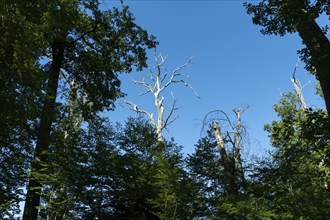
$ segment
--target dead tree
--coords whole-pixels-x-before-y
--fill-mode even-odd
[[[227,193],[230,195],[239,195],[241,184],[244,180],[244,172],[242,164],[242,157],[241,153],[242,149],[242,140],[244,137],[246,132],[244,127],[241,121],[241,115],[247,108],[233,109],[236,116],[236,123],[232,123],[226,113],[220,110],[211,111],[206,115],[204,119],[203,126],[204,127],[212,122],[212,127],[214,136],[219,150],[220,158],[220,164],[223,168],[224,172],[225,182]]]
[[[220,154],[220,159],[222,167],[223,167],[226,180],[228,188],[228,192],[230,195],[234,195],[238,194],[238,186],[235,180],[235,167],[233,166],[233,162],[232,158],[228,155],[225,147],[225,143],[221,135],[221,130],[217,121],[216,120],[213,124],[213,130],[219,150]]]
[[[139,96],[142,96],[151,93],[153,94],[155,109],[156,107],[156,119],[154,118],[154,114],[147,111],[143,109],[138,108],[138,105],[133,102],[124,100],[121,104],[124,108],[127,108],[136,112],[136,113],[143,114],[147,115],[156,132],[158,141],[163,142],[163,130],[165,129],[178,118],[177,114],[174,118],[173,116],[174,112],[179,108],[176,105],[176,101],[172,93],[173,102],[169,105],[170,107],[169,113],[165,115],[164,100],[165,99],[162,95],[165,89],[169,88],[172,84],[182,84],[187,87],[194,92],[195,95],[199,98],[198,94],[196,92],[187,80],[191,80],[190,79],[188,74],[181,73],[181,70],[191,65],[191,58],[184,64],[178,67],[170,74],[169,74],[167,70],[162,67],[167,57],[164,58],[162,55],[156,55],[156,52],[154,56],[155,60],[155,65],[153,68],[157,72],[153,72],[151,68],[147,75],[149,80],[147,81],[144,80],[140,81],[133,80],[135,84],[143,87],[147,90]]]
[[[236,115],[237,124],[234,128],[234,141],[233,145],[235,150],[234,158],[235,164],[235,170],[237,173],[238,176],[242,181],[244,178],[242,163],[241,152],[241,148],[242,132],[243,134],[242,128],[243,130],[241,119],[241,113],[243,113],[245,109],[235,109],[233,110]]]

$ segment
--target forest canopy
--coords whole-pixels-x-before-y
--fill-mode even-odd
[[[261,33],[280,35],[297,32],[305,47],[299,53],[307,68],[319,81],[318,93],[322,94],[326,109],[318,108],[305,103],[303,87],[292,74],[292,92],[283,93],[272,108],[278,116],[263,127],[268,134],[272,148],[267,154],[250,156],[245,153],[249,143],[249,128],[244,121],[245,113],[250,110],[248,105],[236,106],[230,113],[220,109],[210,109],[202,118],[201,134],[194,146],[182,146],[163,133],[177,121],[180,102],[170,90],[174,86],[188,89],[187,95],[200,98],[194,87],[199,81],[192,81],[186,69],[193,64],[192,59],[171,70],[166,56],[160,55],[156,49],[161,42],[146,29],[140,26],[126,3],[122,2],[106,11],[98,0],[60,0],[23,2],[14,0],[0,1],[0,132],[0,218],[29,220],[46,219],[92,219],[251,219],[326,219],[330,214],[330,184],[329,51],[328,27],[320,27],[315,20],[322,15],[329,15],[329,2],[320,0],[312,2],[303,0],[265,1],[244,4],[247,13],[251,15],[253,23],[262,26]],[[132,83],[121,80],[120,74],[138,72],[134,84],[146,89],[141,95],[144,101],[150,103],[151,111],[141,108],[139,104],[126,99],[121,85]],[[135,112],[135,117],[129,117],[123,122],[118,122],[111,115],[113,110],[118,108]],[[185,147],[194,147],[193,153],[188,154],[182,152]],[[148,73],[143,77],[140,70]]]

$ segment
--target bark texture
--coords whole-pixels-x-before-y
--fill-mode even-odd
[[[242,163],[241,152],[241,145],[242,131],[241,116],[241,112],[239,109],[235,109],[234,111],[236,115],[237,119],[237,123],[236,130],[234,136],[234,156],[235,166],[235,170],[240,180],[242,181],[244,180],[244,176]]]
[[[34,158],[32,162],[31,168],[31,172],[36,173],[41,173],[42,167],[43,169],[42,163],[46,162],[47,151],[49,146],[49,142],[51,130],[51,126],[54,119],[55,107],[60,71],[64,55],[64,49],[65,45],[62,43],[53,43],[52,48],[52,62],[51,67],[49,73],[49,77],[47,85],[46,95],[41,115],[38,135],[37,142],[35,150]],[[41,182],[37,179],[33,177],[33,173],[30,177],[27,189],[27,195],[25,205],[24,207],[23,220],[37,220],[38,216],[38,211],[37,207],[40,203]]]
[[[223,139],[221,135],[221,131],[218,123],[214,121],[213,126],[213,130],[220,153],[220,157],[221,165],[223,166],[228,189],[228,194],[233,195],[238,195],[238,186],[236,182],[235,171],[235,164],[233,161],[228,155],[225,148],[225,144]]]

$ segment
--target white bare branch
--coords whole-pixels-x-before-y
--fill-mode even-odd
[[[147,115],[151,122],[154,127],[157,127],[157,125],[153,117],[153,114],[148,112],[148,111],[141,109],[139,109],[137,105],[134,103],[130,101],[123,100],[120,104],[123,108],[134,111],[137,113],[139,113]],[[131,106],[131,108],[126,106],[126,105]]]
[[[191,90],[192,90],[195,95],[199,98],[200,98],[200,97],[190,84],[181,79],[182,80],[173,80],[172,83],[181,83],[185,86],[186,86]]]
[[[161,83],[163,83],[165,79],[166,79],[168,74],[168,70],[166,68],[162,78],[161,79]]]
[[[179,109],[176,105],[176,101],[172,93],[173,100],[169,112],[165,118],[164,105],[164,98],[161,93],[168,87],[172,84],[178,83],[182,84],[192,90],[197,97],[200,98],[197,93],[193,88],[187,81],[192,81],[187,74],[180,73],[181,70],[191,64],[191,58],[184,64],[178,67],[170,74],[166,69],[162,67],[168,56],[157,55],[155,50],[154,60],[155,58],[155,67],[154,65],[155,73],[150,68],[148,74],[146,74],[150,80],[145,81],[143,77],[142,81],[133,80],[134,84],[144,87],[146,91],[138,95],[141,96],[151,93],[154,95],[154,104],[156,108],[157,116],[155,120],[152,114],[145,110],[139,109],[135,103],[127,101],[122,102],[127,106],[124,107],[131,106],[128,109],[135,111],[135,112],[144,114],[148,116],[153,126],[155,127],[158,141],[163,141],[162,133],[163,129],[165,129],[178,118],[178,114],[174,117],[174,112]]]
[[[154,88],[148,83],[144,81],[140,81],[134,80],[133,81],[136,85],[140,85],[143,86],[148,90],[152,92],[154,92]]]
[[[188,62],[187,62],[179,67],[176,68],[172,73],[170,78],[166,84],[160,89],[163,90],[175,81],[176,79],[177,78],[184,75],[187,76],[186,74],[179,74],[178,72],[184,68],[189,66],[191,63],[191,59],[189,59]]]
[[[139,97],[143,96],[151,92],[152,91],[148,90],[142,93],[138,94]]]

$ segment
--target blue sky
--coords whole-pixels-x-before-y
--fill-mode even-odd
[[[234,117],[231,110],[247,103],[250,107],[242,116],[249,133],[250,142],[246,147],[247,152],[260,155],[270,148],[268,135],[263,129],[264,124],[268,123],[277,118],[272,106],[280,97],[280,93],[285,93],[294,90],[290,79],[298,58],[296,51],[302,47],[300,37],[296,34],[283,37],[261,35],[259,27],[252,24],[251,16],[247,15],[241,1],[126,1],[134,15],[138,24],[157,37],[159,44],[157,52],[168,56],[165,66],[169,70],[173,70],[193,57],[193,65],[181,72],[189,74],[192,80],[191,84],[201,97],[199,100],[187,87],[177,85],[167,90],[173,93],[179,106],[183,107],[176,112],[181,116],[169,128],[169,132],[165,132],[165,137],[174,137],[177,143],[184,146],[183,153],[192,153],[199,137],[204,116],[210,111],[220,109]],[[121,75],[122,83],[122,89],[127,95],[126,99],[135,102],[138,106],[151,112],[155,112],[152,96],[137,97],[144,89],[133,84],[132,79],[141,80],[147,71]],[[307,73],[302,62],[300,62],[295,76],[304,84],[312,81],[304,90],[306,102],[310,106],[324,107],[323,101],[317,96],[313,95],[314,91],[315,77]],[[122,108],[118,105],[116,110],[107,114],[111,121],[123,121],[129,116],[136,116],[133,112]],[[111,8],[115,2],[104,0],[103,7]],[[153,65],[153,51],[150,51],[148,64]],[[173,99],[169,95],[165,97],[165,102],[170,103]],[[327,23],[327,19],[322,19],[321,24]]]

